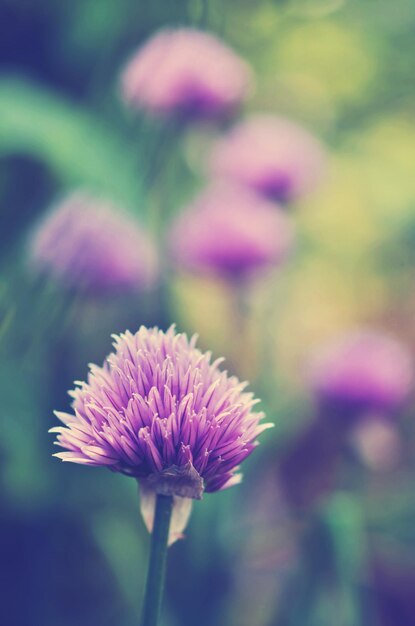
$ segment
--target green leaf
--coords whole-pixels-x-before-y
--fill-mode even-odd
[[[112,128],[89,112],[45,88],[27,80],[11,76],[0,79],[0,157],[12,154],[24,154],[44,162],[64,186],[86,186],[108,195],[130,207],[138,206],[140,197],[140,179],[135,166],[136,158],[132,143],[124,141]]]

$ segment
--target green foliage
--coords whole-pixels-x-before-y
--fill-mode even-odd
[[[104,122],[99,120],[93,112],[67,100],[56,93],[27,80],[16,77],[3,77],[0,81],[0,156],[6,156],[16,154],[23,154],[44,163],[57,178],[63,186],[86,186],[123,202],[128,206],[138,206],[141,197],[140,178],[135,168],[134,146],[126,141]]]

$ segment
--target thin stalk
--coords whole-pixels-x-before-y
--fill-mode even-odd
[[[169,531],[172,509],[173,500],[172,496],[157,495],[153,529],[151,537],[151,545],[149,562],[143,606],[142,611],[141,626],[157,626],[159,619],[164,585]]]
[[[336,612],[336,622],[344,624],[352,624],[356,626],[363,626],[366,622],[362,600],[359,590],[359,586],[365,566],[365,540],[363,524],[359,503],[355,500],[353,496],[346,493],[336,493],[327,505],[325,519],[331,538],[337,578],[338,582],[338,591],[340,595],[343,617]]]
[[[232,279],[229,284],[231,323],[233,338],[233,348],[231,356],[231,363],[240,376],[252,378],[252,373],[251,368],[255,366],[255,358],[250,329],[250,324],[251,308],[249,298],[249,282],[242,280],[238,280]]]

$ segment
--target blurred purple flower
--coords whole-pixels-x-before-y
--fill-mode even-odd
[[[176,115],[193,118],[214,118],[221,117],[236,109],[248,92],[251,82],[251,73],[248,65],[228,47],[213,35],[189,28],[181,28],[176,30],[166,29],[159,32],[140,48],[127,65],[122,76],[122,97],[130,106],[146,110],[154,114],[169,115]]]
[[[248,190],[230,186],[212,185],[200,195],[178,218],[173,226],[170,237],[172,254],[176,261],[186,269],[215,273],[231,279],[238,280],[248,277],[260,270],[280,264],[291,250],[293,242],[293,228],[289,218],[273,204]]]
[[[177,334],[172,326],[166,333],[156,328],[148,329],[142,326],[136,334],[128,332],[114,337],[115,352],[108,356],[102,367],[91,364],[87,382],[77,382],[77,387],[71,392],[73,413],[55,413],[65,426],[53,428],[51,432],[58,432],[56,444],[67,450],[54,455],[65,461],[105,467],[137,478],[141,484],[145,502],[142,508],[147,508],[147,495],[156,493],[184,498],[201,498],[203,491],[212,492],[230,487],[240,481],[242,475],[235,473],[238,466],[253,450],[257,444],[256,437],[271,424],[259,424],[264,414],[252,411],[256,402],[252,394],[244,391],[246,385],[218,368],[222,358],[210,363],[211,352],[203,353],[195,347],[196,337],[189,340],[185,334]]]
[[[214,175],[249,187],[272,199],[282,202],[290,202],[311,191],[318,185],[325,169],[325,153],[319,141],[303,128],[291,121],[268,114],[257,114],[250,117],[233,128],[227,136],[218,140],[213,149],[211,161],[211,169]]]
[[[66,287],[84,289],[93,293],[130,290],[149,287],[157,281],[157,262],[155,249],[150,239],[132,218],[119,211],[109,203],[95,198],[84,192],[74,192],[67,197],[50,212],[33,235],[30,248],[30,262],[35,270],[63,283]]]
[[[346,334],[319,349],[311,363],[310,372],[310,384],[321,399],[337,405],[349,406],[363,411],[376,410],[389,412],[400,407],[411,390],[413,382],[413,365],[411,357],[403,345],[386,335],[372,331],[361,330]]]

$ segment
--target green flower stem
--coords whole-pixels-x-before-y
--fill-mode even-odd
[[[359,504],[352,495],[340,492],[334,495],[326,507],[325,520],[331,539],[341,600],[341,604],[344,615],[342,623],[363,626],[366,622],[362,601],[359,591],[359,586],[365,567],[365,545],[366,545],[362,518]]]
[[[149,563],[142,613],[141,626],[157,626],[161,607],[165,576],[166,562],[168,543],[169,530],[172,511],[173,500],[172,496],[157,495],[153,531],[151,537],[151,545]]]

